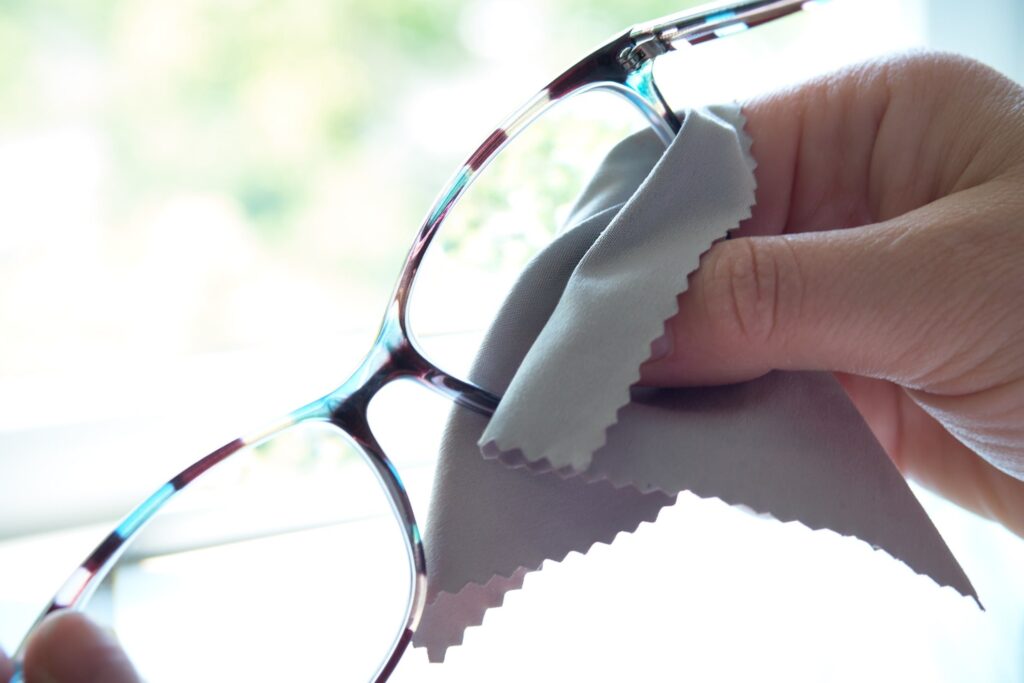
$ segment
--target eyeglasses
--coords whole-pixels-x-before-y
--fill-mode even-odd
[[[487,137],[444,188],[415,237],[373,346],[354,374],[334,391],[298,409],[267,429],[224,445],[176,475],[131,512],[72,574],[37,621],[58,609],[100,609],[111,600],[110,577],[129,584],[131,572],[118,567],[148,563],[149,571],[131,590],[143,594],[178,561],[200,549],[235,544],[241,552],[217,557],[190,570],[196,583],[212,580],[217,589],[199,594],[176,585],[181,573],[159,587],[167,592],[159,610],[171,610],[176,605],[213,604],[215,610],[243,613],[231,626],[203,622],[185,608],[181,616],[188,628],[170,627],[166,611],[137,627],[139,652],[161,650],[151,659],[170,680],[215,675],[205,664],[199,672],[189,660],[193,643],[203,640],[218,648],[231,631],[250,626],[241,650],[224,656],[230,671],[237,671],[237,659],[246,648],[306,646],[327,651],[335,661],[359,660],[362,668],[337,667],[338,675],[384,682],[394,669],[418,625],[426,597],[426,564],[420,533],[403,482],[369,426],[368,407],[381,388],[399,378],[415,379],[467,410],[490,417],[500,400],[497,395],[441,368],[450,367],[425,345],[413,309],[414,291],[424,290],[423,264],[445,248],[444,230],[472,184],[526,129],[534,127],[558,103],[585,92],[606,91],[622,97],[666,146],[682,125],[655,85],[654,60],[684,44],[696,45],[800,11],[813,3],[799,0],[762,0],[717,4],[634,27],[592,52],[550,83]],[[282,566],[280,579],[297,583],[290,602],[309,602],[308,614],[337,609],[337,622],[349,624],[347,649],[322,625],[316,626],[323,641],[310,638],[312,628],[303,628],[304,617],[268,628],[249,612],[257,606],[259,585],[244,581],[252,569],[290,554],[288,535],[307,534],[306,542],[317,548],[309,567]],[[178,511],[176,528],[162,536],[157,549],[146,549],[144,535],[158,526],[154,521],[178,504],[186,492],[200,492],[219,477],[228,490],[244,479],[257,494],[237,499],[214,494],[214,504],[232,511],[211,521],[202,505]],[[351,519],[376,520],[361,532],[368,538],[390,537],[393,554],[373,552],[373,561],[351,549]],[[263,535],[278,539],[257,555],[244,550],[253,518],[260,516]],[[280,498],[281,465],[305,470],[289,498]],[[344,515],[316,504],[294,516],[295,507],[305,507],[315,488],[329,509],[342,497],[347,507]],[[449,274],[448,280],[467,289],[480,285]],[[168,674],[165,670],[175,659],[182,664],[181,674]],[[380,580],[389,587],[378,592],[362,588]],[[347,530],[337,537],[322,533],[337,527]],[[272,640],[258,641],[258,633],[273,632]],[[153,611],[142,599],[136,611]],[[286,638],[293,631],[302,634],[294,643]],[[236,600],[226,599],[230,588],[236,589]],[[24,642],[14,657],[22,661]],[[363,495],[371,488],[381,496]],[[324,469],[324,461],[338,466]]]

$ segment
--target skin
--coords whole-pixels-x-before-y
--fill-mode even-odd
[[[77,612],[65,611],[50,616],[42,624],[29,643],[24,660],[25,679],[27,683],[141,683],[126,655],[121,649],[114,637]],[[11,675],[10,664],[0,651],[0,671],[5,673],[0,680],[7,681]]]
[[[751,379],[773,369],[834,371],[886,450],[903,474],[1024,536],[1024,238],[1024,89],[983,65],[952,55],[919,53],[870,62],[752,102],[744,107],[757,161],[757,205],[734,239],[720,243],[705,255],[687,293],[679,297],[680,313],[666,325],[669,353],[643,366],[643,382],[656,385],[718,384]]]
[[[774,369],[834,371],[886,450],[904,474],[1024,536],[1024,135],[1024,90],[985,66],[951,55],[920,53],[870,62],[749,103],[744,109],[757,163],[757,207],[737,233],[708,252],[680,300],[680,313],[667,323],[662,352],[641,369],[644,383],[667,386],[726,383],[752,379]],[[114,640],[79,614],[55,614],[33,638],[26,656],[27,683],[135,683],[138,679]],[[0,682],[8,679],[10,666],[0,652]]]

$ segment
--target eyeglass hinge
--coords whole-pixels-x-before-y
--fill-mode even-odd
[[[640,39],[631,46],[626,48],[620,53],[619,58],[620,62],[628,69],[633,70],[639,67],[646,62],[656,57],[669,51],[671,46],[667,45],[656,36],[647,36]]]

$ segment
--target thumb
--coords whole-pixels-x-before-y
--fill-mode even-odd
[[[49,616],[32,637],[27,649],[25,659],[25,678],[28,683],[138,683],[140,680],[124,652],[112,637],[79,612],[67,610]]]
[[[992,294],[1006,291],[1006,282],[1019,280],[1013,275],[1015,247],[1007,244],[1006,217],[1001,215],[991,187],[979,186],[949,196],[891,220],[862,228],[742,238],[721,242],[705,255],[700,268],[690,278],[690,290],[679,297],[680,312],[666,323],[667,355],[647,363],[642,370],[642,382],[657,385],[719,384],[750,379],[773,369],[830,370],[888,379],[905,386],[943,393],[975,390],[969,384],[990,381],[978,366],[1005,337],[989,333],[1006,319],[1007,303]],[[992,376],[1003,369],[990,368]]]
[[[14,667],[12,662],[6,655],[2,649],[0,649],[0,683],[7,683],[14,674]]]

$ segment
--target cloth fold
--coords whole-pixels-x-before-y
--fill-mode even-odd
[[[808,526],[857,537],[936,581],[977,599],[972,586],[913,495],[835,379],[828,373],[773,373],[752,382],[717,388],[658,390],[632,386],[647,355],[701,254],[748,214],[753,198],[753,163],[738,107],[688,111],[682,130],[667,150],[652,135],[630,138],[612,152],[580,200],[569,227],[528,265],[495,319],[471,371],[470,380],[503,393],[498,413],[490,420],[456,407],[446,428],[426,532],[428,595],[424,618],[413,639],[436,661],[511,590],[546,560],[560,560],[650,521],[684,489]]]
[[[663,334],[665,321],[677,311],[677,295],[687,289],[687,276],[698,267],[700,256],[750,214],[755,188],[749,138],[742,131],[743,118],[737,105],[716,107],[685,117],[679,134],[648,176],[579,261],[554,311],[528,352],[482,437],[483,453],[493,457],[514,452],[532,463],[545,461],[553,468],[586,469],[621,407],[629,402],[629,387],[639,380],[639,367],[650,355],[650,343]]]

